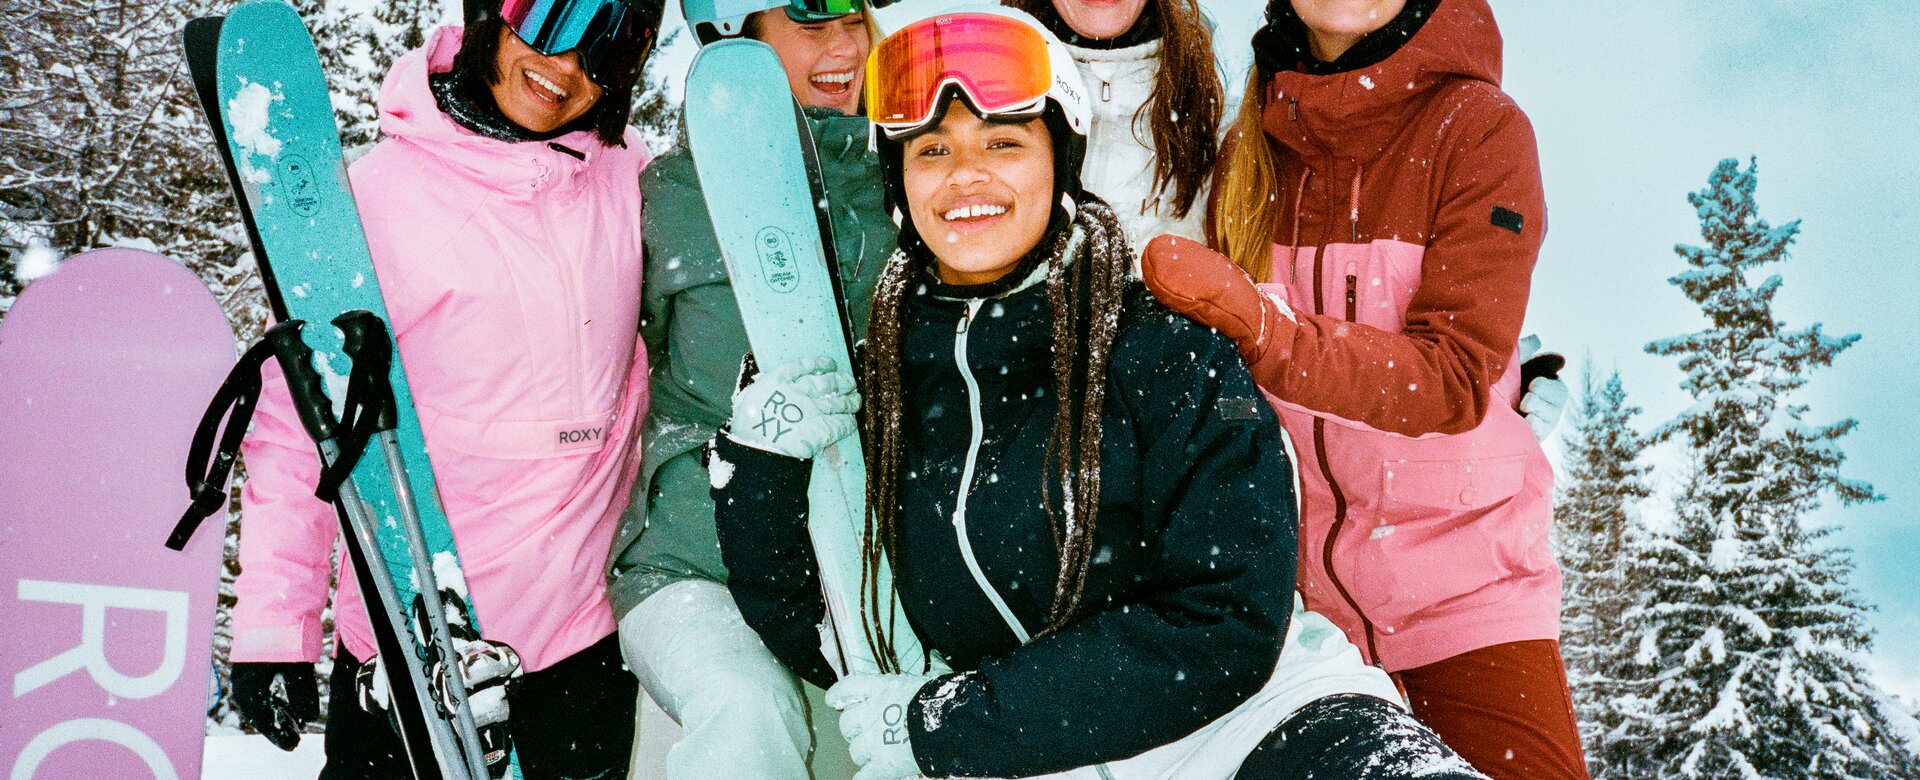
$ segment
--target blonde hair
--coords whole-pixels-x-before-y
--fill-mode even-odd
[[[1272,262],[1272,248],[1282,220],[1278,201],[1281,183],[1277,150],[1262,128],[1267,83],[1256,67],[1250,75],[1239,113],[1224,143],[1207,221],[1208,231],[1215,248],[1233,260],[1257,282],[1269,281]]]

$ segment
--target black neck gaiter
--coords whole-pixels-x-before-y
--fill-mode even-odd
[[[462,127],[482,136],[508,142],[548,141],[578,130],[592,127],[593,111],[564,127],[544,133],[536,133],[520,126],[507,118],[499,108],[488,86],[457,70],[429,75],[429,80],[438,108]]]
[[[1159,39],[1163,34],[1153,5],[1159,0],[1148,0],[1148,4],[1130,29],[1120,35],[1110,39],[1099,39],[1082,36],[1071,28],[1049,2],[1040,4],[1032,14],[1065,43],[1071,46],[1092,50],[1114,50],[1128,48]]]
[[[1370,67],[1386,60],[1417,33],[1438,7],[1442,0],[1408,0],[1399,14],[1385,26],[1366,36],[1332,62],[1321,61],[1312,54],[1307,27],[1286,0],[1277,0],[1268,24],[1255,33],[1253,42],[1257,63],[1262,73],[1269,74],[1292,70],[1318,76],[1333,75]]]

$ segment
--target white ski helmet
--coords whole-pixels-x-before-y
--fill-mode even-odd
[[[747,18],[756,12],[783,7],[793,20],[803,22],[814,22],[831,20],[861,10],[862,0],[680,0],[682,12],[698,43],[703,46],[720,40],[744,36]]]
[[[903,141],[938,124],[956,100],[988,120],[1015,121],[1042,119],[1053,139],[1057,227],[1071,220],[1083,196],[1081,177],[1092,113],[1089,93],[1069,51],[1053,33],[1026,12],[976,0],[929,2],[905,0],[883,11],[876,1],[870,9],[870,19],[896,26],[875,46],[869,59],[865,78],[868,117],[875,125],[889,209],[899,227],[902,248],[923,246],[908,217],[902,169]]]
[[[869,15],[883,37],[875,45],[869,60],[866,82],[868,116],[891,138],[909,137],[938,116],[894,117],[883,115],[876,104],[884,102],[882,88],[906,80],[925,82],[907,85],[910,90],[924,90],[931,99],[944,100],[946,92],[957,88],[977,111],[984,109],[991,118],[1018,118],[1038,115],[1048,101],[1058,106],[1069,128],[1083,138],[1088,134],[1092,113],[1090,95],[1070,52],[1050,29],[1025,12],[983,0],[894,0],[890,6],[879,0],[869,0]],[[890,41],[903,46],[914,46],[901,39],[923,29],[942,32],[958,30],[969,16],[997,17],[1015,21],[1044,46],[1044,55],[1029,50],[1023,58],[1020,49],[1002,50],[998,63],[989,58],[955,64],[936,72],[920,68],[905,68],[887,58]],[[1045,88],[1020,105],[991,107],[996,102],[974,92],[975,86],[965,79],[965,69],[977,63],[986,67],[1035,66],[1044,63],[1046,70],[1033,72],[1045,79]],[[939,46],[943,35],[929,35],[926,42],[913,47],[924,54],[928,46]],[[1005,35],[1006,30],[983,30],[980,34]],[[1031,81],[1027,86],[1038,87],[1040,83]]]

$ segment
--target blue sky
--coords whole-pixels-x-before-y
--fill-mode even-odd
[[[1684,194],[1700,188],[1717,159],[1758,157],[1760,213],[1775,225],[1801,218],[1803,231],[1789,261],[1778,268],[1786,281],[1775,313],[1792,326],[1822,321],[1832,333],[1861,333],[1862,340],[1800,394],[1816,422],[1857,417],[1861,428],[1843,441],[1852,477],[1873,482],[1888,500],[1870,506],[1826,508],[1817,517],[1838,526],[1837,541],[1855,551],[1855,586],[1880,609],[1869,619],[1878,634],[1874,664],[1883,684],[1910,699],[1920,695],[1920,488],[1913,454],[1920,424],[1907,410],[1920,370],[1910,338],[1920,330],[1920,267],[1902,238],[1920,216],[1920,170],[1907,150],[1889,144],[1920,139],[1920,68],[1910,54],[1920,46],[1920,27],[1909,4],[1891,0],[1749,0],[1739,3],[1675,3],[1668,1],[1495,0],[1495,9],[1507,41],[1506,87],[1532,116],[1540,140],[1551,222],[1529,309],[1528,327],[1573,356],[1588,352],[1602,370],[1617,366],[1651,427],[1687,406],[1675,361],[1644,354],[1646,341],[1701,328],[1698,311],[1664,280],[1683,268],[1671,245],[1699,242],[1698,223]]]

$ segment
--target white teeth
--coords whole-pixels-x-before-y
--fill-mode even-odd
[[[569,94],[556,83],[530,70],[522,70],[527,77],[553,93],[557,96],[556,101],[565,101]]]
[[[957,208],[949,211],[943,215],[943,219],[950,221],[1003,215],[1008,211],[1007,207],[996,205],[975,205]]]
[[[851,82],[855,75],[852,70],[834,73],[817,74],[810,76],[810,80],[817,83],[840,84],[847,84]]]

